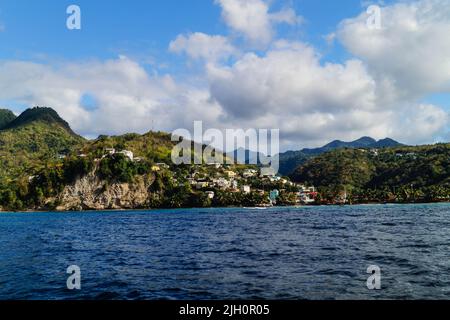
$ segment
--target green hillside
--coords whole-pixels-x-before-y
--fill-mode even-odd
[[[192,171],[192,166],[172,166],[171,152],[177,142],[172,142],[170,134],[159,132],[150,132],[144,135],[134,134],[127,134],[120,136],[101,136],[94,140],[86,140],[74,133],[66,122],[60,118],[54,110],[47,108],[35,108],[27,110],[7,125],[5,129],[0,131],[0,209],[21,210],[29,208],[39,208],[50,199],[58,196],[64,188],[89,173],[95,172],[99,179],[108,183],[132,183],[145,176],[156,179],[152,189],[159,199],[153,205],[166,206],[181,206],[187,199],[176,199],[194,194],[190,188],[178,190],[179,186]],[[157,163],[164,163],[171,168],[157,173],[151,170]],[[130,161],[121,151],[132,151],[135,161]],[[205,166],[199,171],[206,172],[213,169],[209,166]],[[108,154],[111,148],[117,152],[113,155]],[[174,174],[181,179],[177,184]],[[192,151],[194,157],[199,157]]]
[[[385,148],[377,151],[358,149],[343,149],[329,152],[310,160],[305,164],[296,169],[292,176],[294,181],[311,183],[318,187],[322,194],[329,198],[342,196],[346,192],[347,196],[357,201],[389,201],[394,199],[400,201],[409,201],[413,200],[422,201],[440,200],[450,198],[450,144],[439,144],[430,146]]]
[[[4,129],[0,130],[0,184],[6,184],[21,177],[32,174],[49,163],[57,160],[59,155],[68,153],[80,146],[86,141],[83,138],[73,133],[67,123],[60,118],[54,111],[50,112],[48,108],[34,108],[26,111],[10,123]]]
[[[2,129],[16,119],[16,117],[12,111],[5,109],[0,109],[0,130]]]
[[[60,117],[56,111],[51,108],[45,107],[36,107],[25,110],[22,114],[15,118],[2,128],[4,130],[22,127],[36,122],[40,122],[48,124],[55,124],[66,130],[69,134],[76,135],[72,130],[67,122]]]
[[[150,132],[143,135],[135,134],[132,133],[119,136],[101,136],[95,140],[86,143],[81,150],[82,153],[99,158],[103,156],[107,148],[113,148],[118,151],[123,150],[128,150],[133,152],[135,157],[141,157],[153,162],[162,162],[169,163],[171,159],[171,151],[175,143],[171,141],[171,135],[161,132]]]
[[[106,192],[110,198],[123,194],[119,185],[124,184],[125,192],[145,183],[146,187],[133,195],[134,199],[149,193],[145,207],[167,207],[171,208],[216,205],[252,205],[264,203],[264,196],[259,193],[247,194],[216,190],[217,196],[213,201],[191,184],[192,177],[203,182],[225,177],[234,172],[241,176],[245,170],[252,167],[244,165],[225,166],[205,165],[172,165],[171,153],[176,142],[171,141],[171,135],[161,132],[150,132],[143,135],[129,134],[118,136],[101,136],[94,140],[86,140],[74,133],[66,121],[50,108],[34,108],[27,110],[18,117],[7,111],[0,112],[0,117],[5,125],[0,131],[0,210],[51,209],[63,204],[60,195],[74,184],[83,181],[85,187],[101,185],[100,189],[89,190],[81,196],[75,188],[73,198],[92,197]],[[377,141],[370,138],[363,138],[351,143],[334,142],[322,148],[305,150],[285,154],[290,166],[297,166],[298,161],[302,162],[291,176],[293,181],[318,187],[319,193],[319,203],[336,203],[344,198],[352,203],[383,202],[450,201],[450,144],[414,147],[398,146],[396,141],[388,139]],[[256,177],[249,183],[255,190],[266,190],[260,178]],[[192,156],[196,158],[201,156],[192,149]],[[133,159],[129,159],[127,151],[133,152]]]
[[[309,160],[324,153],[338,149],[344,149],[346,148],[351,149],[364,148],[368,149],[375,148],[380,148],[399,147],[403,145],[396,141],[389,138],[386,138],[378,141],[370,137],[363,137],[357,140],[349,142],[338,140],[333,141],[322,147],[311,149],[304,149],[297,151],[290,151],[280,154],[280,173],[283,175],[289,175],[293,173],[295,169],[304,164]]]

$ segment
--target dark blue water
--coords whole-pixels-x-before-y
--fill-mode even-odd
[[[0,214],[0,299],[446,299],[450,298],[450,204],[430,205],[398,205],[376,206],[251,209],[208,209],[138,212]],[[82,287],[81,291],[69,291],[66,286],[66,270],[71,264],[81,267]],[[367,290],[367,267],[374,264],[382,268],[382,289],[378,291]]]

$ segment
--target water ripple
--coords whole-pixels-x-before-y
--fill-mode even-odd
[[[0,215],[0,299],[95,299],[104,300],[127,299],[405,299],[447,299],[450,295],[450,204],[432,205],[402,205],[338,207],[277,208],[263,210],[243,209],[178,210],[128,212],[4,214]],[[80,265],[82,272],[82,288],[79,292],[66,290],[67,268],[71,264]],[[373,264],[380,265],[382,272],[382,290],[375,292],[366,289],[367,267]]]

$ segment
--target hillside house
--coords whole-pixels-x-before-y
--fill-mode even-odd
[[[243,193],[247,194],[251,193],[251,187],[247,185],[243,185],[241,189]]]
[[[219,179],[215,179],[212,181],[213,185],[221,189],[225,189],[229,188],[231,184],[230,181],[224,178],[217,178]]]
[[[132,152],[128,150],[123,150],[119,152],[118,153],[118,154],[122,154],[130,160],[132,161],[134,160],[134,156],[133,152]]]
[[[222,166],[222,164],[218,163],[214,163],[215,162],[211,163],[207,163],[208,166],[211,166],[217,169],[220,169]]]
[[[252,169],[246,169],[243,173],[243,177],[245,178],[249,178],[254,177],[256,176],[258,172],[256,170]]]
[[[224,172],[226,173],[225,174],[230,178],[235,178],[237,175],[237,173],[233,171],[229,170]]]

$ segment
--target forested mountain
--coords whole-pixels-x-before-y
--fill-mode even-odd
[[[191,173],[187,166],[172,166],[171,155],[172,149],[178,142],[172,141],[170,134],[159,132],[149,132],[143,135],[131,133],[119,136],[100,136],[94,140],[87,140],[74,133],[67,122],[62,119],[52,108],[37,108],[27,110],[7,124],[0,132],[0,209],[18,210],[61,207],[65,209],[79,208],[73,202],[89,203],[88,207],[81,206],[82,209],[127,208],[136,208],[144,206],[181,206],[194,192],[190,189],[177,189],[180,183],[174,176],[176,174],[184,179]],[[157,173],[155,168],[161,163],[171,168]],[[199,158],[192,142],[192,158]],[[174,201],[172,197],[181,198]]]
[[[335,196],[347,193],[347,196],[366,200],[372,196],[375,199],[388,200],[393,197],[407,199],[436,200],[440,198],[445,198],[450,195],[450,144],[439,144],[435,145],[411,147],[397,147],[374,150],[366,149],[339,149],[325,153],[310,160],[295,170],[291,177],[294,181],[311,183],[318,187],[323,195]]]
[[[347,148],[372,148],[379,149],[377,148],[398,147],[403,145],[392,139],[388,138],[377,141],[375,139],[368,137],[363,137],[359,139],[351,142],[346,142],[338,140],[333,141],[322,147],[318,148],[308,149],[306,148],[299,151],[290,151],[280,154],[280,173],[284,175],[290,175],[299,166],[303,164],[310,159],[327,152],[338,149]]]
[[[0,132],[0,210],[49,209],[68,210],[91,209],[96,210],[129,208],[209,206],[212,202],[202,185],[207,182],[222,183],[232,176],[242,176],[245,171],[256,166],[240,165],[224,166],[208,165],[172,165],[171,153],[175,144],[170,135],[162,132],[152,132],[142,135],[132,133],[119,136],[101,136],[94,140],[87,140],[73,132],[69,125],[52,108],[37,108],[27,110],[17,117],[11,112],[2,109],[0,116],[3,126]],[[336,199],[344,197],[355,203],[375,201],[438,201],[450,199],[450,144],[440,144],[429,146],[407,147],[387,138],[379,141],[366,137],[348,143],[337,140],[321,148],[284,153],[281,157],[282,165],[297,168],[291,176],[292,180],[299,183],[318,186],[320,202],[335,203]],[[249,206],[264,203],[268,197],[264,193],[275,188],[282,190],[287,186],[266,184],[256,175],[251,181],[242,180],[239,186],[230,187],[226,192],[217,188],[214,204],[220,206],[245,204]],[[249,184],[257,191],[248,194],[237,191],[244,184]],[[295,185],[291,183],[290,195],[296,194]],[[192,158],[201,157],[192,147]],[[244,154],[248,160],[256,154],[248,152]]]
[[[15,114],[11,111],[6,109],[0,109],[0,130],[2,129],[10,123],[16,118]]]
[[[0,185],[4,185],[12,180],[32,174],[58,158],[62,154],[67,154],[79,147],[85,142],[85,139],[77,135],[72,131],[67,123],[59,117],[55,111],[49,108],[33,108],[26,111],[16,118],[8,117],[13,120],[9,122],[0,130]]]

